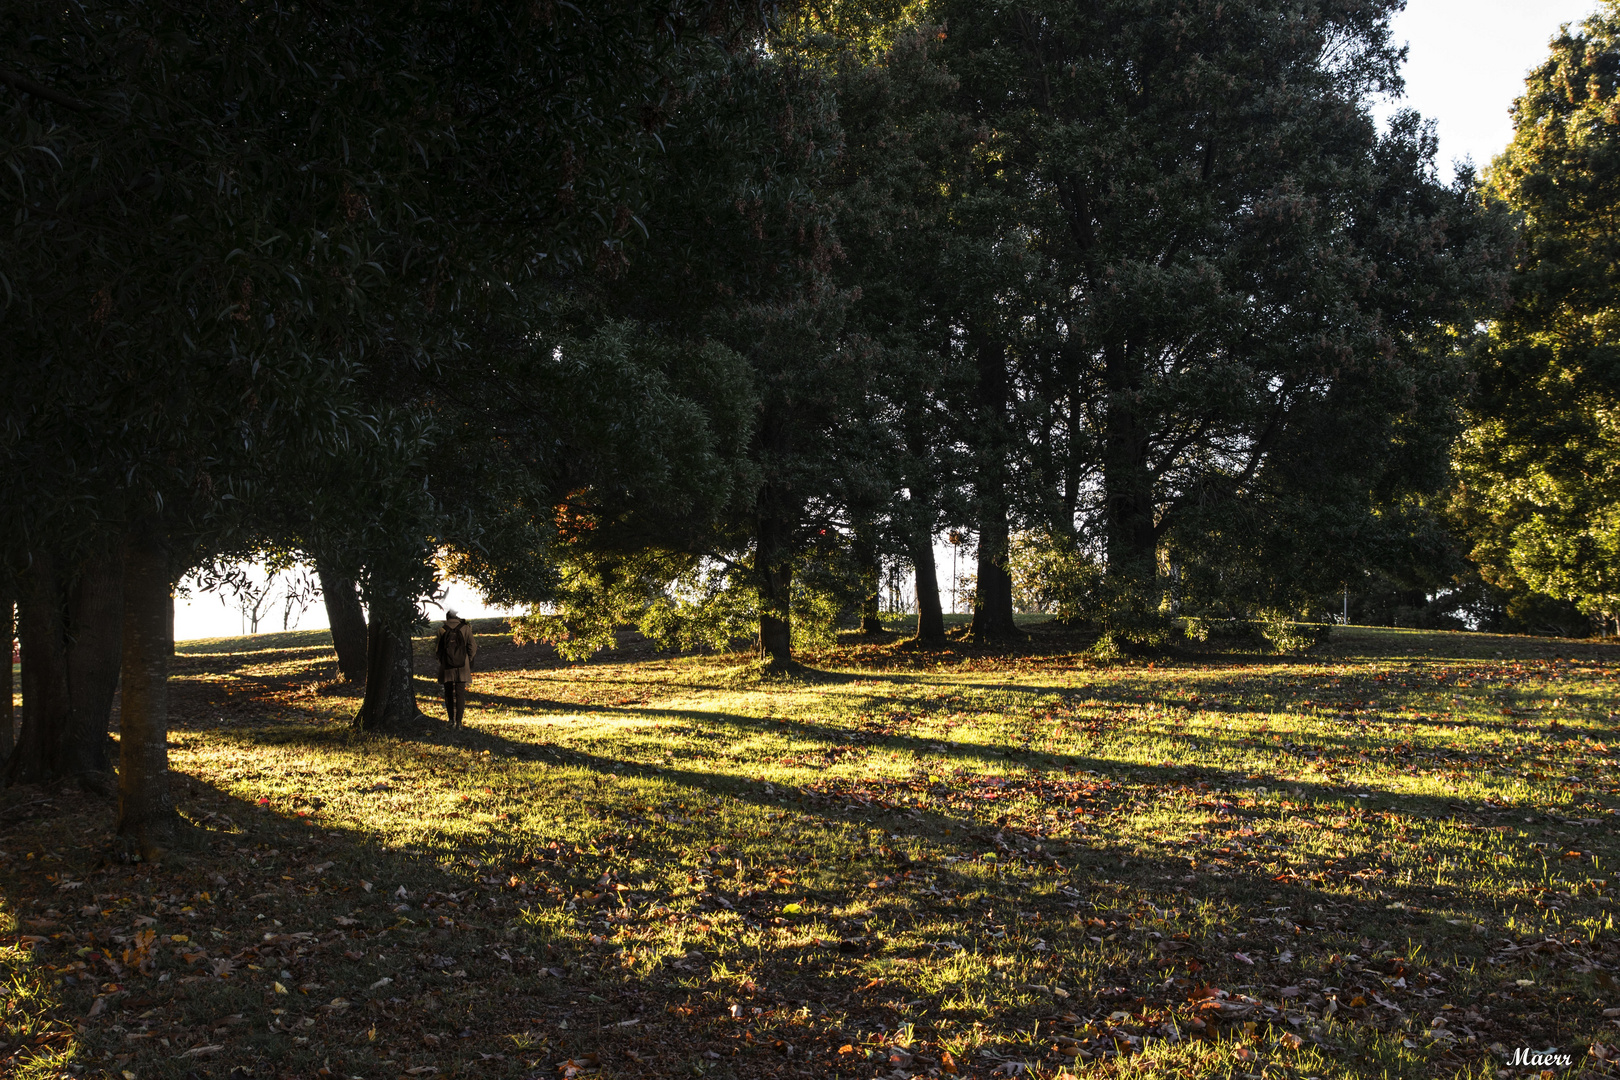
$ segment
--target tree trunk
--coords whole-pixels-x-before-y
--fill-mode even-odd
[[[20,643],[23,702],[21,731],[7,770],[8,783],[38,783],[56,776],[62,732],[68,727],[70,708],[64,608],[56,563],[53,556],[43,551],[33,553],[28,570],[22,575],[18,609],[18,638]]]
[[[1119,585],[1139,594],[1140,602],[1153,606],[1151,594],[1155,585],[1157,541],[1151,478],[1148,460],[1148,434],[1137,407],[1141,378],[1131,361],[1128,348],[1120,343],[1105,347],[1105,376],[1109,392],[1103,453],[1103,477],[1108,573]]]
[[[169,627],[173,598],[169,553],[159,532],[148,522],[131,530],[124,552],[124,605],[122,645],[118,835],[133,844],[145,861],[159,860],[174,837],[176,817],[169,795],[167,749],[167,680],[172,649]]]
[[[1009,534],[1007,416],[1009,386],[1004,346],[976,333],[977,383],[978,457],[977,498],[980,521],[977,576],[971,634],[976,640],[1003,639],[1020,635],[1013,618],[1011,579],[1006,567]]]
[[[925,536],[915,544],[912,559],[914,568],[917,609],[917,621],[916,640],[926,643],[941,643],[945,641],[945,634],[941,601],[937,581],[937,573],[931,536]]]
[[[1008,527],[1004,516],[998,521],[992,518],[982,522],[978,544],[974,609],[971,633],[975,638],[1001,639],[1019,636],[1013,612],[1011,578],[1006,565],[1009,547]]]
[[[341,674],[345,681],[354,682],[364,680],[367,668],[368,636],[365,616],[355,584],[325,563],[317,563],[317,569]]]
[[[760,576],[759,593],[760,610],[759,631],[756,654],[759,659],[780,667],[792,665],[790,600],[791,569],[784,560],[764,569]]]
[[[757,519],[755,576],[759,607],[759,630],[756,651],[757,658],[776,667],[787,667],[793,663],[791,648],[791,563],[786,541],[789,530],[782,514],[776,512],[774,492],[768,483],[760,494],[760,510]]]
[[[0,591],[0,639],[4,645],[3,667],[0,667],[0,766],[8,761],[15,747],[14,704],[13,644],[15,640],[15,602],[10,590]]]
[[[868,524],[855,527],[854,546],[862,592],[860,632],[864,634],[882,633],[884,629],[880,614],[881,600],[881,569],[872,526]]]
[[[68,644],[66,653],[69,706],[68,724],[62,733],[57,773],[77,778],[82,786],[102,792],[110,791],[111,763],[107,748],[110,713],[120,676],[123,612],[123,561],[117,554],[104,554],[82,562],[68,602]],[[165,641],[171,637],[170,621],[165,617]],[[166,608],[172,612],[172,597]]]
[[[417,705],[413,679],[414,670],[410,619],[406,618],[385,619],[374,604],[372,620],[368,629],[365,697],[355,719],[355,727],[368,731],[396,729],[423,717]]]

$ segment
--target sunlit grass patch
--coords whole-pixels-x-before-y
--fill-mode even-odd
[[[596,1068],[603,1075],[1024,1075],[1421,1077],[1493,1070],[1493,1047],[1612,1042],[1615,857],[1614,651],[1600,646],[1471,636],[1345,631],[1321,655],[1193,654],[1108,666],[1087,660],[1050,629],[1014,656],[854,642],[812,657],[801,678],[736,678],[737,657],[609,656],[578,666],[486,636],[464,732],[429,724],[401,735],[360,736],[345,724],[354,701],[299,689],[325,678],[330,659],[305,642],[220,641],[190,653],[176,683],[181,715],[171,750],[180,807],[205,840],[184,868],[100,865],[108,807],[66,804],[21,822],[4,865],[7,908],[54,924],[31,948],[0,955],[0,968],[27,983],[10,1014],[64,1033],[77,1062],[141,1075],[317,1073],[423,1076],[466,1069],[513,1078]],[[123,955],[150,931],[150,972]]]

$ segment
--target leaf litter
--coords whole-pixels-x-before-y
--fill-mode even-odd
[[[177,679],[174,754],[181,808],[200,836],[185,865],[148,867],[108,859],[110,806],[49,792],[1,835],[6,972],[13,985],[5,1063],[43,1076],[89,1069],[129,1075],[367,1075],[607,1076],[624,1074],[1040,1076],[1150,1066],[1168,1075],[1426,1076],[1473,1072],[1510,1046],[1561,1044],[1608,1068],[1620,1013],[1610,879],[1617,796],[1613,649],[1461,635],[1382,635],[1366,630],[1303,662],[1227,654],[1098,667],[1051,641],[1014,656],[845,648],[809,659],[834,681],[741,688],[710,676],[725,658],[613,658],[571,667],[495,643],[496,672],[459,738],[435,729],[355,742],[344,729],[340,695],[294,693],[327,663],[318,649],[233,660],[254,677],[222,695],[201,653]]]

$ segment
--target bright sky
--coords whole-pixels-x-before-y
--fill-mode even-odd
[[[175,636],[178,640],[242,635],[249,632],[247,616],[229,595],[222,601],[220,595],[193,590],[191,598],[176,601]],[[450,582],[443,603],[428,606],[429,617],[442,618],[444,607],[454,608],[463,618],[514,613],[485,605],[472,588],[457,582]],[[285,589],[272,586],[272,595],[264,607],[258,629],[262,633],[282,631],[287,606],[280,601]],[[318,599],[302,612],[292,608],[290,629],[325,629],[329,625],[323,602]]]
[[[1408,107],[1437,122],[1439,161],[1444,176],[1453,163],[1469,157],[1481,171],[1512,137],[1509,107],[1522,90],[1524,74],[1546,56],[1548,43],[1564,23],[1578,22],[1598,9],[1601,0],[1408,0],[1407,9],[1394,20],[1395,40],[1409,44],[1405,97],[1385,108]],[[176,636],[181,639],[230,635],[244,632],[243,614],[209,594],[200,594],[176,607]],[[469,587],[452,582],[446,602],[467,616],[504,613],[486,607]],[[950,606],[950,548],[942,545],[936,552],[945,606]],[[297,628],[324,628],[328,622],[319,602],[301,614]],[[260,624],[261,631],[281,630],[280,608]]]
[[[1564,23],[1578,23],[1600,7],[1599,0],[1408,0],[1407,9],[1394,19],[1394,38],[1409,45],[1405,96],[1398,104],[1437,121],[1441,175],[1448,175],[1451,163],[1470,157],[1481,172],[1511,139],[1512,127],[1508,109],[1522,91],[1525,74],[1548,55],[1548,43]]]

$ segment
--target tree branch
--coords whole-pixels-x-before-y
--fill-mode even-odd
[[[95,110],[93,106],[0,67],[0,82],[19,92],[41,99],[74,111],[87,112]]]

